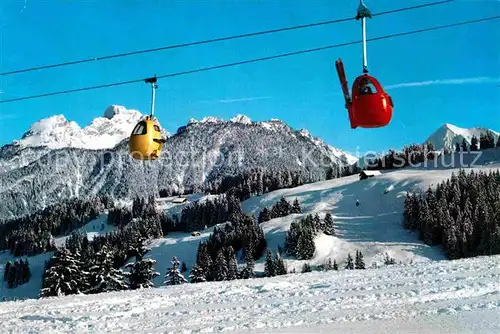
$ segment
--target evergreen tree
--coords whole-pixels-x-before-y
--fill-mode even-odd
[[[476,136],[474,135],[473,135],[471,140],[470,151],[478,151],[479,149],[478,144],[478,140]]]
[[[283,217],[289,215],[292,211],[292,206],[286,201],[284,197],[281,197],[278,203],[277,203],[279,215],[279,217]]]
[[[333,269],[333,266],[331,258],[330,257],[324,265],[323,268],[324,271],[329,271]]]
[[[276,275],[276,271],[275,264],[272,257],[272,252],[269,248],[267,251],[265,264],[264,275],[267,277],[271,277]]]
[[[460,144],[457,142],[455,144],[455,150],[456,152],[460,152],[461,148]]]
[[[179,263],[178,259],[174,256],[171,262],[172,263],[172,267],[168,270],[165,276],[165,281],[162,283],[165,285],[179,285],[188,282],[178,269]]]
[[[384,264],[387,265],[392,265],[396,263],[394,258],[389,257],[388,253],[385,253]]]
[[[355,269],[365,269],[365,264],[363,258],[362,252],[360,251],[356,251],[355,265]]]
[[[324,233],[328,235],[335,235],[334,222],[331,213],[327,212],[324,218]]]
[[[59,296],[75,294],[79,294],[88,289],[89,287],[86,275],[83,271],[83,262],[79,259],[80,255],[79,253],[73,254],[65,248],[64,248],[57,251],[51,259],[51,265],[44,273],[44,277],[40,293],[40,297]]]
[[[204,273],[203,278],[204,276],[207,281],[211,281],[213,279],[212,270],[213,262],[208,250],[207,244],[205,242],[201,242],[199,245],[197,254],[197,258],[196,263]]]
[[[31,271],[29,265],[29,263],[27,259],[25,259],[24,265],[22,269],[23,270],[22,277],[22,283],[20,284],[23,284],[27,282],[31,279]]]
[[[462,151],[464,152],[468,152],[469,148],[468,150],[468,144],[465,138],[463,138],[462,143]]]
[[[238,278],[238,272],[237,261],[234,250],[232,246],[227,247],[227,255],[228,271],[227,280],[233,280]]]
[[[302,231],[297,242],[297,250],[296,255],[299,260],[305,260],[313,258],[315,252],[315,248],[313,232],[310,228],[305,227]]]
[[[304,273],[311,272],[312,270],[312,269],[309,263],[304,263],[303,267],[302,268],[302,273]]]
[[[214,280],[219,281],[227,280],[228,276],[228,267],[226,259],[224,254],[222,250],[218,250],[216,258],[214,265],[214,270],[213,274]]]
[[[288,255],[297,256],[297,250],[298,240],[300,235],[301,229],[300,231],[301,225],[299,222],[292,222],[290,226],[289,230],[286,235],[284,245],[284,250]]]
[[[410,229],[411,229],[412,225],[413,215],[413,202],[412,198],[408,192],[407,192],[405,197],[403,215],[403,224],[405,228]]]
[[[8,283],[9,277],[9,273],[12,265],[10,261],[7,261],[4,268],[4,281],[7,281]]]
[[[281,257],[279,252],[276,252],[275,259],[274,263],[275,275],[285,275],[287,274],[287,270],[284,262],[282,258]]]
[[[338,264],[337,264],[335,259],[334,258],[333,266],[333,270],[338,271]]]
[[[255,265],[253,258],[252,258],[247,261],[246,260],[246,265],[241,271],[239,274],[239,277],[243,279],[247,279],[255,277],[254,269]]]
[[[145,288],[149,288],[154,286],[152,280],[160,275],[160,274],[153,269],[155,264],[156,264],[156,260],[148,258],[144,259],[141,256],[139,261],[137,258],[135,262],[126,263],[125,268],[129,268],[131,270],[128,272],[124,272],[125,277],[127,277],[129,285],[132,290]]]
[[[124,272],[120,269],[115,269],[113,266],[113,252],[109,251],[105,244],[100,251],[96,253],[88,270],[89,274],[89,288],[84,293],[97,293],[113,291],[126,290],[128,289],[128,285],[124,280]]]
[[[200,267],[197,263],[195,264],[194,264],[191,270],[191,273],[189,277],[192,283],[206,282],[207,281],[205,275],[205,273],[202,267]]]
[[[347,262],[345,268],[346,269],[350,270],[354,269],[354,265],[352,257],[350,253],[348,253]]]
[[[291,211],[291,213],[301,213],[301,209],[300,204],[297,198],[296,198],[293,203]]]
[[[321,221],[321,220],[318,213],[316,213],[313,218],[312,220],[313,232],[319,231],[323,231],[323,227]]]
[[[485,132],[480,134],[480,149],[482,150],[491,148],[495,147],[495,139],[493,133],[489,130],[488,130]]]
[[[258,219],[258,223],[260,224],[264,222],[269,221],[271,218],[271,214],[268,208],[264,208],[260,211]]]

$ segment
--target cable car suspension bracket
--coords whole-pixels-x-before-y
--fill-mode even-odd
[[[151,113],[150,115],[151,119],[152,119],[154,115],[155,99],[155,91],[158,87],[157,83],[157,79],[156,75],[152,77],[145,79],[145,83],[150,83],[152,87],[152,96],[151,109]]]
[[[360,0],[360,4],[358,8],[357,14],[355,18],[357,20],[361,19],[362,23],[362,31],[363,53],[363,73],[368,73],[367,62],[367,56],[366,35],[366,18],[372,18],[372,16],[371,12],[366,6],[363,2],[363,0]]]

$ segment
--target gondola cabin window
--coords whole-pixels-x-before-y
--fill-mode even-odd
[[[137,125],[134,129],[132,135],[143,135],[147,133],[147,127],[146,122],[141,122],[137,124]]]

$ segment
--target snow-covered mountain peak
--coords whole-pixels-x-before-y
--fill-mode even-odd
[[[118,143],[128,137],[136,124],[143,116],[138,110],[129,110],[122,106],[113,105],[105,109],[103,117],[96,117],[88,126],[81,128],[76,122],[67,120],[64,115],[56,115],[38,121],[32,124],[21,140],[15,143],[23,147],[46,147],[50,149],[58,149],[68,147],[91,149],[107,149],[115,147]]]
[[[47,146],[46,144],[52,143],[54,144],[59,143],[67,139],[68,136],[72,136],[79,133],[81,129],[76,122],[67,120],[63,115],[55,115],[50,117],[40,120],[32,124],[28,130],[23,135],[21,141],[18,143],[24,146]]]
[[[220,123],[225,121],[221,119],[216,117],[210,116],[206,116],[208,117],[204,117],[199,123],[204,123],[202,124],[209,123]]]
[[[190,118],[187,124],[188,126],[194,124],[201,124],[218,123],[222,123],[226,122],[222,119],[217,117],[211,116],[207,116],[199,120],[198,120],[194,118]]]
[[[445,123],[440,127],[432,134],[428,137],[426,141],[430,142],[434,145],[435,149],[439,151],[445,149],[445,148],[453,152],[456,142],[460,144],[465,140],[469,146],[471,143],[472,137],[475,136],[479,140],[481,135],[487,132],[488,130],[492,132],[494,136],[496,141],[500,134],[498,132],[488,129],[484,127],[462,128],[455,125],[449,123]]]
[[[239,114],[232,118],[231,117],[231,122],[235,123],[239,123],[247,125],[252,124],[252,122],[250,118],[245,115]]]
[[[299,131],[300,135],[301,135],[307,138],[313,139],[313,137],[309,132],[308,130],[304,129],[300,129]]]

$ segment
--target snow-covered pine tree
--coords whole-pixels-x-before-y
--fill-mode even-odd
[[[318,213],[316,213],[313,218],[312,220],[313,222],[313,232],[323,231],[324,229],[324,227]]]
[[[289,230],[286,235],[284,245],[284,251],[289,255],[293,256],[297,256],[297,248],[300,231],[302,225],[295,221],[291,223]]]
[[[334,222],[331,213],[327,212],[324,218],[324,233],[328,235],[333,235],[337,234],[335,233]]]
[[[212,271],[213,263],[213,262],[208,250],[207,244],[204,242],[200,242],[197,253],[197,259],[196,264],[200,267],[204,274],[203,277],[208,281],[214,280],[213,279]]]
[[[335,259],[334,258],[333,266],[333,270],[338,271],[338,265]]]
[[[222,249],[220,249],[217,253],[217,254],[213,268],[214,270],[213,274],[214,280],[219,281],[227,280],[228,274],[228,267],[226,259],[224,253]]]
[[[258,223],[260,224],[264,222],[269,221],[271,218],[271,214],[268,208],[264,207],[259,213],[258,219]]]
[[[83,270],[83,264],[79,259],[79,253],[72,254],[68,249],[62,248],[55,253],[51,260],[50,265],[44,273],[44,279],[42,284],[42,288],[40,292],[40,297],[59,296],[75,294],[79,294],[88,289],[89,288],[87,275]]]
[[[354,269],[354,265],[352,257],[350,253],[348,253],[347,262],[345,268],[345,269],[349,269],[350,270]]]
[[[227,254],[226,258],[228,267],[227,280],[233,280],[238,278],[238,271],[236,255],[232,246],[227,247]]]
[[[154,286],[152,280],[160,275],[158,272],[154,271],[154,265],[156,264],[156,260],[149,258],[143,258],[134,262],[126,263],[125,268],[129,268],[130,272],[124,272],[124,276],[128,278],[129,285],[132,290],[144,288],[149,288]]]
[[[313,233],[312,229],[307,227],[303,227],[297,243],[297,251],[296,255],[299,260],[305,260],[310,259],[314,256],[315,250],[315,246]]]
[[[304,263],[303,267],[302,268],[302,273],[304,273],[311,272],[312,270],[312,269],[309,263]]]
[[[128,285],[124,280],[125,276],[122,270],[113,267],[113,251],[109,250],[105,244],[98,253],[97,252],[88,270],[89,275],[89,288],[84,293],[97,293],[113,291],[126,290],[128,289]]]
[[[420,210],[418,213],[418,219],[420,223],[420,238],[425,241],[423,242],[428,242],[429,234],[428,232],[432,226],[433,222],[432,223],[432,218],[430,210],[426,200],[422,197],[420,200]]]
[[[385,253],[384,262],[385,265],[392,265],[396,263],[394,258],[391,258],[388,253]]]
[[[295,199],[292,206],[291,213],[301,213],[301,209],[300,204],[297,198],[295,198]]]
[[[285,275],[287,274],[287,270],[284,262],[279,252],[276,252],[275,256],[274,267],[275,271],[275,275]]]
[[[246,265],[239,273],[239,278],[246,279],[255,277],[254,270],[255,265],[255,261],[251,252],[244,251],[245,257],[245,261]]]
[[[465,138],[463,138],[461,146],[463,152],[467,152],[469,151],[468,144]]]
[[[201,268],[198,264],[194,264],[191,270],[190,276],[189,276],[191,283],[196,283],[205,282],[207,281],[205,275],[203,268]]]
[[[179,267],[179,260],[174,256],[171,262],[172,263],[172,267],[168,270],[164,278],[165,278],[164,282],[162,283],[165,285],[178,285],[189,282],[186,279],[181,273],[178,267]]]
[[[403,215],[403,224],[405,228],[409,229],[411,227],[412,213],[413,215],[412,208],[413,207],[412,198],[409,192],[407,192],[405,197]]]
[[[478,139],[474,134],[471,139],[471,143],[470,148],[471,151],[477,151],[479,150],[478,143]]]
[[[484,137],[484,148],[482,146],[481,149],[485,149],[496,147],[495,146],[495,140],[493,132],[489,130],[488,129],[485,133]]]
[[[292,206],[288,203],[284,197],[281,197],[278,203],[277,204],[280,217],[282,217],[286,216],[290,214],[292,210]]]
[[[450,227],[445,230],[444,236],[445,242],[443,245],[445,250],[447,254],[450,259],[458,259],[460,256],[460,248],[458,242],[457,236],[458,232],[454,224],[453,223]]]
[[[273,252],[269,249],[268,249],[266,254],[266,258],[264,271],[264,275],[267,277],[271,277],[276,275],[275,264],[273,260],[272,253]]]
[[[356,251],[355,265],[355,269],[365,269],[365,264],[363,259],[363,255],[361,251]]]

